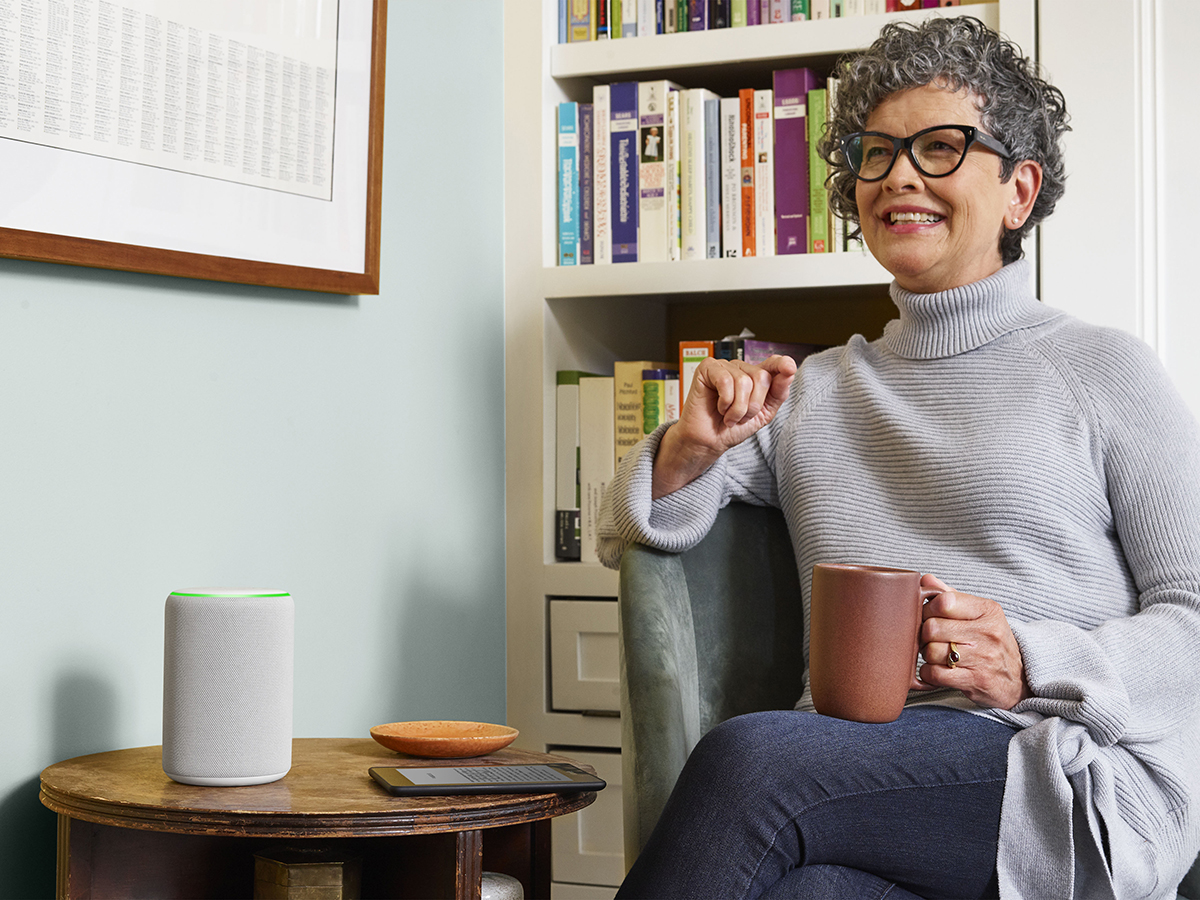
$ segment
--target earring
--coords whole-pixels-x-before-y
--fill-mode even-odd
[[[1012,223],[1014,227],[1019,226],[1021,220],[1017,217],[1013,217],[1012,222]]]

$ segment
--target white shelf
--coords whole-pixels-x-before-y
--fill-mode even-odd
[[[544,591],[547,596],[572,597],[613,597],[617,596],[618,572],[604,567],[597,563],[566,562],[546,564],[544,568]]]
[[[849,285],[887,285],[893,277],[866,252],[824,253],[755,258],[698,260],[682,262],[638,263],[544,268],[541,277],[541,295],[547,298],[698,294],[716,292],[736,292],[835,287]]]
[[[971,14],[995,29],[999,23],[999,3],[992,2],[901,13],[787,23],[772,25],[569,44],[555,44],[551,49],[551,76],[558,79],[583,77],[621,79],[640,72],[672,70],[815,57],[834,57],[870,45],[887,22],[922,20],[934,15]]]

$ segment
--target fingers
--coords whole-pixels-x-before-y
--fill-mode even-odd
[[[759,366],[736,360],[718,360],[710,358],[702,363],[697,372],[697,380],[701,380],[716,394],[715,403],[716,412],[726,426],[733,427],[753,420],[766,408],[772,416],[788,395],[796,369],[795,362],[789,357],[772,357]]]

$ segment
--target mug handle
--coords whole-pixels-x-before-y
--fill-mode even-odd
[[[937,689],[937,687],[932,685],[927,684],[918,678],[916,662],[920,654],[920,624],[918,624],[916,639],[916,645],[914,655],[914,666],[913,675],[909,689],[911,691],[928,691]],[[922,606],[931,599],[942,592],[939,590],[921,588],[920,595]]]

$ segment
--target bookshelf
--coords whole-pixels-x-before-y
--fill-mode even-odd
[[[551,599],[612,600],[617,592],[617,574],[593,564],[554,562],[554,383],[558,369],[610,370],[615,359],[674,358],[679,339],[718,336],[748,327],[767,339],[840,344],[855,332],[875,338],[895,312],[886,291],[891,277],[867,254],[855,253],[556,268],[555,109],[563,99],[590,103],[593,84],[667,77],[686,87],[708,87],[727,97],[744,87],[769,87],[773,69],[805,65],[827,70],[840,55],[870,43],[885,22],[945,13],[937,10],[558,46],[556,0],[520,0],[505,5],[505,182],[507,691],[509,723],[520,730],[523,747],[539,750],[551,748],[615,759],[620,747],[620,722],[614,716],[553,709],[549,609]],[[561,833],[555,834],[555,895],[562,898],[611,896],[621,876],[619,810],[605,846],[590,846],[584,836],[568,851],[584,858],[582,866],[559,865]],[[1000,0],[963,7],[1028,49],[1035,47],[1035,0]],[[619,788],[609,796],[619,807]]]

